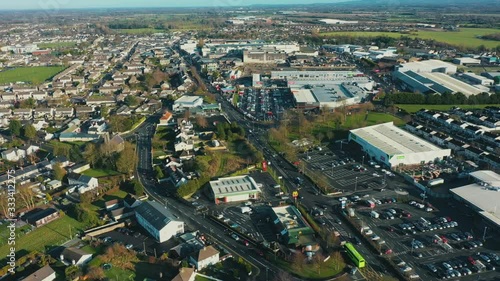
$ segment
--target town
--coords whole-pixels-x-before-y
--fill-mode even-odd
[[[464,0],[445,4],[422,1],[407,9],[404,3],[394,7],[350,1],[336,4],[225,7],[85,9],[0,10],[0,261],[0,280],[266,280],[346,280],[365,281],[418,280],[498,280],[500,263],[500,210],[496,210],[500,197],[500,12],[494,1],[471,7]]]

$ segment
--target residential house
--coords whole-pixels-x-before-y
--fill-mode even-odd
[[[135,208],[141,204],[142,202],[142,201],[138,199],[134,196],[128,193],[124,199],[123,198],[124,206],[129,208],[131,209]]]
[[[24,150],[26,155],[28,156],[35,153],[39,150],[40,150],[40,147],[35,145],[29,144],[31,145],[25,145],[20,148],[20,149]]]
[[[72,185],[76,187],[75,189],[77,189],[80,194],[84,193],[88,191],[96,189],[98,186],[98,179],[96,178],[85,175],[72,172],[67,175],[69,185]]]
[[[8,161],[15,162],[26,157],[26,151],[22,149],[15,148],[11,148],[4,151],[2,151],[1,156],[2,154],[2,159],[4,159]]]
[[[119,200],[118,199],[115,199],[111,200],[105,202],[105,207],[107,211],[110,211],[117,208],[121,205]]]
[[[121,152],[124,148],[125,142],[123,138],[118,134],[114,135],[109,141],[109,143],[115,152]]]
[[[56,189],[60,187],[62,187],[62,182],[58,180],[52,180],[50,181],[45,184],[45,188],[49,190],[53,190]]]
[[[88,134],[96,134],[100,135],[108,133],[107,132],[108,126],[106,122],[103,118],[99,119],[94,119],[90,121],[90,125],[88,129]]]
[[[76,114],[79,118],[91,116],[94,114],[95,110],[95,108],[90,106],[79,106],[81,107],[76,107],[75,112],[76,110]]]
[[[132,114],[132,109],[130,108],[126,105],[123,105],[117,109],[116,112],[117,115],[127,115],[127,116]]]
[[[194,265],[197,270],[201,270],[210,265],[213,265],[219,262],[219,251],[217,250],[212,246],[207,246],[194,253],[194,254],[189,257],[189,262]]]
[[[62,252],[60,256],[60,261],[68,265],[73,265],[82,266],[89,262],[92,258],[92,254],[90,254],[86,252],[80,248],[68,247],[70,248],[65,248]]]
[[[59,213],[56,209],[52,208],[48,208],[43,210],[39,209],[36,209],[30,212],[24,216],[24,220],[28,223],[36,227],[39,227],[49,223],[59,218]]]
[[[22,119],[31,119],[33,116],[33,110],[28,108],[17,108],[13,110],[13,116]]]
[[[133,209],[123,206],[119,206],[118,208],[111,210],[110,214],[111,218],[115,221],[129,217],[134,216],[135,213]]]
[[[59,108],[55,108],[54,116],[57,118],[64,118],[73,117],[74,115],[74,108],[70,107],[57,107]]]
[[[184,222],[176,220],[172,213],[166,209],[166,207],[155,201],[146,201],[135,208],[135,212],[137,221],[154,239],[161,243],[166,241],[175,236],[184,232]]]
[[[17,98],[16,94],[15,94],[11,92],[3,92],[5,93],[1,93],[1,97],[2,101],[8,101],[13,102],[17,100]]]
[[[41,119],[39,118],[48,119],[53,119],[55,110],[52,108],[37,108],[35,111],[35,118]]]
[[[194,281],[196,276],[195,269],[193,268],[185,267],[181,267],[178,274],[170,281]]]
[[[116,101],[114,97],[110,96],[103,96],[94,98],[91,99],[87,99],[86,104],[90,106],[93,105],[97,106],[104,105],[115,105],[116,103]]]
[[[49,266],[51,265],[46,265],[33,273],[21,280],[26,281],[52,281],[56,279],[56,274],[54,270]]]
[[[45,100],[47,96],[47,92],[43,91],[36,91],[31,93],[32,98],[39,101],[41,100]]]
[[[12,110],[9,108],[1,108],[0,111],[0,118],[8,118],[8,119],[12,117]]]
[[[175,187],[179,187],[182,185],[187,183],[187,179],[182,170],[174,166],[168,166],[165,170],[167,175],[168,175],[167,179],[171,181],[174,185]]]
[[[163,126],[172,124],[171,121],[173,116],[172,113],[171,113],[167,111],[160,119],[160,121],[158,125],[163,125]]]

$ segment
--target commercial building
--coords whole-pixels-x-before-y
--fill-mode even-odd
[[[498,206],[500,203],[500,175],[495,172],[488,170],[479,170],[481,171],[476,171],[469,174],[474,181],[474,183],[450,190],[456,200],[467,203],[470,207],[476,211],[487,221],[493,226],[497,228],[500,227],[500,210]]]
[[[210,181],[210,189],[212,198],[216,204],[233,202],[246,201],[253,199],[259,199],[261,192],[260,187],[251,176],[245,175],[241,176],[222,178],[217,179],[219,180]]]
[[[467,66],[474,65],[480,65],[481,61],[480,59],[477,59],[469,57],[464,57],[460,58],[457,58],[453,59],[453,63],[455,64]]]
[[[202,105],[203,103],[203,98],[198,96],[183,96],[181,97],[175,101],[174,100],[173,109],[175,111],[181,111],[185,109],[192,108],[194,108]]]
[[[243,53],[243,62],[246,63],[262,64],[273,63],[283,63],[287,60],[287,55],[284,51],[280,51],[272,49],[259,49],[257,50],[245,50]]]
[[[463,74],[460,76],[472,83],[485,86],[490,86],[494,85],[494,80],[492,79],[487,78],[473,73],[468,73],[468,72]]]
[[[361,102],[365,99],[367,92],[358,86],[343,84],[338,85],[332,85],[328,87],[308,87],[311,89],[292,89],[291,91],[295,100],[297,108],[305,109],[320,108],[326,107],[331,108],[356,104]]]
[[[412,71],[418,73],[425,73],[438,72],[448,74],[455,74],[457,71],[457,66],[450,63],[445,62],[438,60],[423,60],[425,61],[410,62],[402,64],[396,66],[396,71],[401,72]]]
[[[287,244],[303,244],[300,242],[301,238],[314,233],[302,216],[298,209],[296,207],[289,205],[291,206],[284,206],[276,207],[272,208],[273,212],[272,218],[275,228],[278,232],[283,242]]]
[[[393,167],[401,165],[411,165],[430,162],[439,159],[450,156],[452,150],[448,149],[442,149],[429,142],[419,138],[404,130],[395,126],[392,122],[390,122],[357,129],[351,130],[349,136],[349,141],[353,141],[359,144],[368,155],[374,160],[384,164],[389,167]]]
[[[173,215],[163,206],[157,202],[153,201],[148,201],[141,204],[135,208],[137,222],[152,236],[159,242],[161,243],[166,241],[178,234],[184,233],[184,222],[175,220]]]

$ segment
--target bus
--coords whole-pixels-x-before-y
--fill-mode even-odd
[[[344,246],[349,257],[359,269],[365,267],[365,260],[357,251],[352,243],[346,243]]]

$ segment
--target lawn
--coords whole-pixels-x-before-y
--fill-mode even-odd
[[[396,106],[403,110],[404,110],[409,113],[414,113],[418,111],[423,108],[430,110],[433,110],[446,111],[450,109],[455,105],[435,105],[415,104],[398,104]],[[481,109],[486,107],[487,106],[500,106],[499,104],[481,104],[479,105],[457,105],[459,107],[465,109]]]
[[[394,38],[399,38],[402,36],[406,36],[414,38],[417,37],[423,39],[432,39],[437,41],[459,46],[472,47],[477,47],[482,44],[488,48],[493,48],[500,45],[500,42],[491,40],[484,40],[476,37],[489,34],[498,33],[498,29],[478,28],[461,28],[460,30],[455,32],[451,31],[430,31],[432,30],[419,31],[408,33],[386,32],[364,32],[366,31],[358,32],[341,31],[339,32],[330,32],[322,33],[323,36],[333,36],[340,35],[344,36],[365,37],[388,36]]]
[[[280,259],[276,260],[275,263],[287,271],[292,273],[303,278],[310,279],[323,279],[327,278],[332,277],[340,273],[344,270],[345,264],[343,262],[337,267],[333,258],[331,258],[324,262],[318,272],[317,266],[313,263],[304,263],[301,269],[297,267],[292,264]]]
[[[399,118],[389,114],[385,113],[371,112],[367,114],[362,113],[354,114],[347,116],[345,123],[341,126],[345,129],[352,129],[357,128],[374,125],[393,121],[396,126],[401,126],[405,124],[405,122]]]
[[[36,250],[42,252],[51,248],[59,245],[69,240],[70,232],[73,236],[83,228],[83,224],[66,215],[64,216],[25,235],[18,238],[16,242],[17,251],[22,250],[29,252]],[[7,244],[0,247],[0,256],[4,257],[8,254],[8,250],[11,246]]]
[[[118,190],[114,192],[109,194],[105,194],[102,199],[96,201],[91,204],[90,207],[93,210],[99,210],[92,207],[102,208],[105,208],[105,202],[108,201],[115,199],[122,199],[126,197],[128,193],[122,190]]]
[[[120,173],[116,171],[112,170],[100,169],[89,169],[82,172],[82,174],[93,177],[97,177],[96,178],[109,176],[120,175]]]
[[[53,49],[67,48],[76,46],[76,42],[72,41],[68,42],[57,42],[43,43],[37,44],[39,48],[46,49],[48,48]]]
[[[14,83],[19,82],[23,82],[30,83],[36,85],[43,83],[45,81],[51,79],[55,75],[66,68],[62,66],[55,66],[53,67],[21,67],[7,70],[0,72],[0,84]]]

